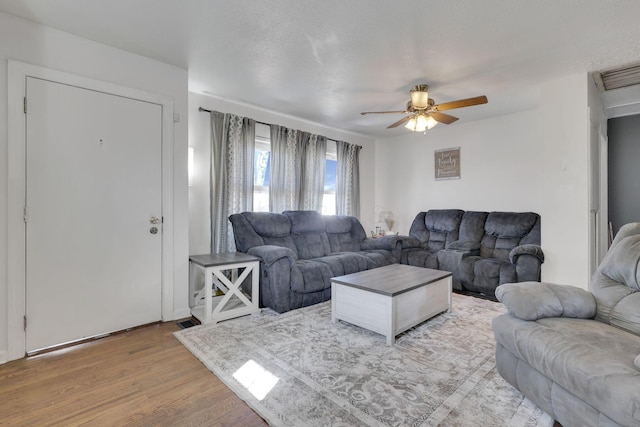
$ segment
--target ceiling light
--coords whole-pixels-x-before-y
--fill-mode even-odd
[[[424,132],[428,129],[432,129],[438,122],[430,116],[423,114],[416,114],[409,120],[405,126],[405,128],[415,132]]]
[[[417,85],[410,91],[411,101],[413,108],[420,110],[425,109],[429,106],[428,85]]]

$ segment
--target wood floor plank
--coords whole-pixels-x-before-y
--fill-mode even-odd
[[[173,321],[130,331],[79,345],[0,365],[0,425],[15,426],[146,426],[150,425],[171,426],[266,426],[265,422],[176,340],[172,333],[179,329]]]

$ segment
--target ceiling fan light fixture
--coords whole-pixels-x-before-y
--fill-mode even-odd
[[[430,116],[423,114],[416,114],[409,120],[405,126],[406,129],[416,132],[424,132],[429,129],[433,129],[432,128],[439,123]]]
[[[411,101],[413,108],[421,110],[425,109],[429,106],[428,85],[417,85],[410,91]]]

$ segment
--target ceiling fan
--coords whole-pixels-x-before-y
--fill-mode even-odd
[[[410,114],[386,127],[393,128],[404,124],[406,128],[413,131],[422,132],[432,128],[439,123],[450,124],[458,120],[458,118],[441,112],[443,111],[488,103],[487,96],[481,96],[443,103],[436,105],[434,100],[429,98],[428,89],[428,85],[424,84],[415,86],[410,92],[411,99],[407,103],[407,108],[403,111],[384,111],[362,112],[361,115],[374,114]]]

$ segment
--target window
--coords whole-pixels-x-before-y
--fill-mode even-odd
[[[323,201],[322,210],[322,214],[327,215],[336,215],[336,189],[337,167],[337,150],[335,141],[327,141],[327,156],[325,162],[325,177]]]
[[[253,211],[258,212],[269,212],[270,159],[271,161],[269,126],[263,126],[267,129],[260,129],[257,124],[254,158],[254,182]],[[337,166],[337,158],[336,145],[335,141],[327,141],[327,156],[325,162],[325,177],[322,214],[329,215],[336,215],[336,188]]]
[[[254,164],[254,186],[253,207],[253,211],[258,212],[269,212],[269,189],[270,167],[270,142],[268,138],[257,136],[255,141]]]

